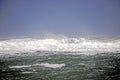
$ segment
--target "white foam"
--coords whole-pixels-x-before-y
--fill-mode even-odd
[[[85,66],[85,63],[78,63],[80,64],[76,64],[79,65]]]
[[[29,74],[34,72],[26,71],[24,72],[20,72],[23,74]]]
[[[46,63],[43,63],[39,64],[34,64],[34,66],[42,66],[52,68],[60,68],[65,66],[65,64],[54,64]]]
[[[12,53],[10,54],[17,53],[27,52],[42,51],[63,51],[78,52],[78,51],[82,53],[87,53],[92,52],[96,53],[107,52],[116,52],[114,51],[120,52],[120,40],[116,40],[110,41],[109,40],[104,42],[105,41],[96,40],[92,39],[80,38],[68,38],[64,37],[66,38],[53,39],[55,38],[38,39],[15,39],[0,41],[0,53]]]
[[[11,66],[8,68],[24,68],[31,67],[31,65],[19,65],[15,66]]]
[[[60,68],[65,66],[65,64],[56,64],[44,63],[41,63],[39,64],[26,65],[19,65],[13,66],[9,66],[9,68],[25,68],[37,66],[49,67],[50,68]]]

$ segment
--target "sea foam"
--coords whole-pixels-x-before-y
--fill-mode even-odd
[[[59,51],[68,52],[66,51],[71,52],[75,52],[88,53],[92,52],[95,53],[112,52],[120,52],[120,42],[119,38],[118,40],[114,39],[116,40],[104,40],[106,41],[94,39],[82,38],[70,38],[64,37],[66,38],[58,38],[60,39],[53,38],[37,39],[28,38],[20,39],[12,39],[8,40],[0,41],[0,54],[2,53],[6,54],[4,53],[11,53],[9,54],[18,53],[30,52],[41,51],[54,51],[61,52]]]
[[[51,68],[61,68],[65,66],[65,64],[59,64],[47,63],[39,63],[41,64],[36,63],[38,64],[26,65],[19,65],[13,66],[9,66],[9,68],[27,68],[37,66],[41,66]]]
[[[34,64],[34,66],[42,66],[52,68],[60,68],[65,66],[65,64],[54,64],[46,63],[43,63],[39,64]]]
[[[32,66],[30,65],[19,65],[15,66],[11,66],[8,68],[27,68]]]

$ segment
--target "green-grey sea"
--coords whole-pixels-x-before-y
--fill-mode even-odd
[[[1,57],[0,60],[0,80],[120,80],[120,54],[118,53],[103,53],[92,55],[83,55],[85,54],[77,55],[66,55],[67,53],[65,54],[59,54],[45,55],[39,56],[41,55],[33,55],[17,56]],[[38,52],[36,53],[40,53],[42,52]]]

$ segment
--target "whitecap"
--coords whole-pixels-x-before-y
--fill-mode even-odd
[[[38,64],[32,64],[35,66],[40,66],[52,68],[61,68],[65,66],[65,64],[57,64],[45,63],[42,63]]]
[[[82,38],[70,38],[64,37],[66,38],[58,38],[60,39],[53,38],[37,39],[28,38],[20,39],[15,39],[0,41],[0,55],[5,55],[5,53],[7,53],[11,55],[16,55],[13,53],[23,53],[27,52],[31,53],[29,52],[44,51],[54,51],[61,52],[61,51],[65,52],[69,51],[67,52],[80,52],[85,54],[88,53],[98,53],[111,52],[115,52],[119,53],[120,51],[120,40],[118,39],[112,40],[106,39],[106,41],[94,39]]]
[[[31,65],[19,65],[15,66],[11,66],[8,68],[24,68],[31,67]]]
[[[26,71],[24,72],[20,72],[23,74],[29,74],[34,72]]]

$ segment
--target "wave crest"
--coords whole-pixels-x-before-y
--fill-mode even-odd
[[[120,41],[118,40],[111,40],[113,41],[106,40],[106,41],[94,39],[82,38],[69,38],[65,37],[63,38],[54,38],[38,39],[27,38],[23,39],[15,39],[0,41],[0,52],[3,53],[9,53],[24,52],[39,51],[67,51],[74,52],[72,51],[77,52],[77,51],[84,52],[98,52],[96,53],[103,52],[120,52]]]

